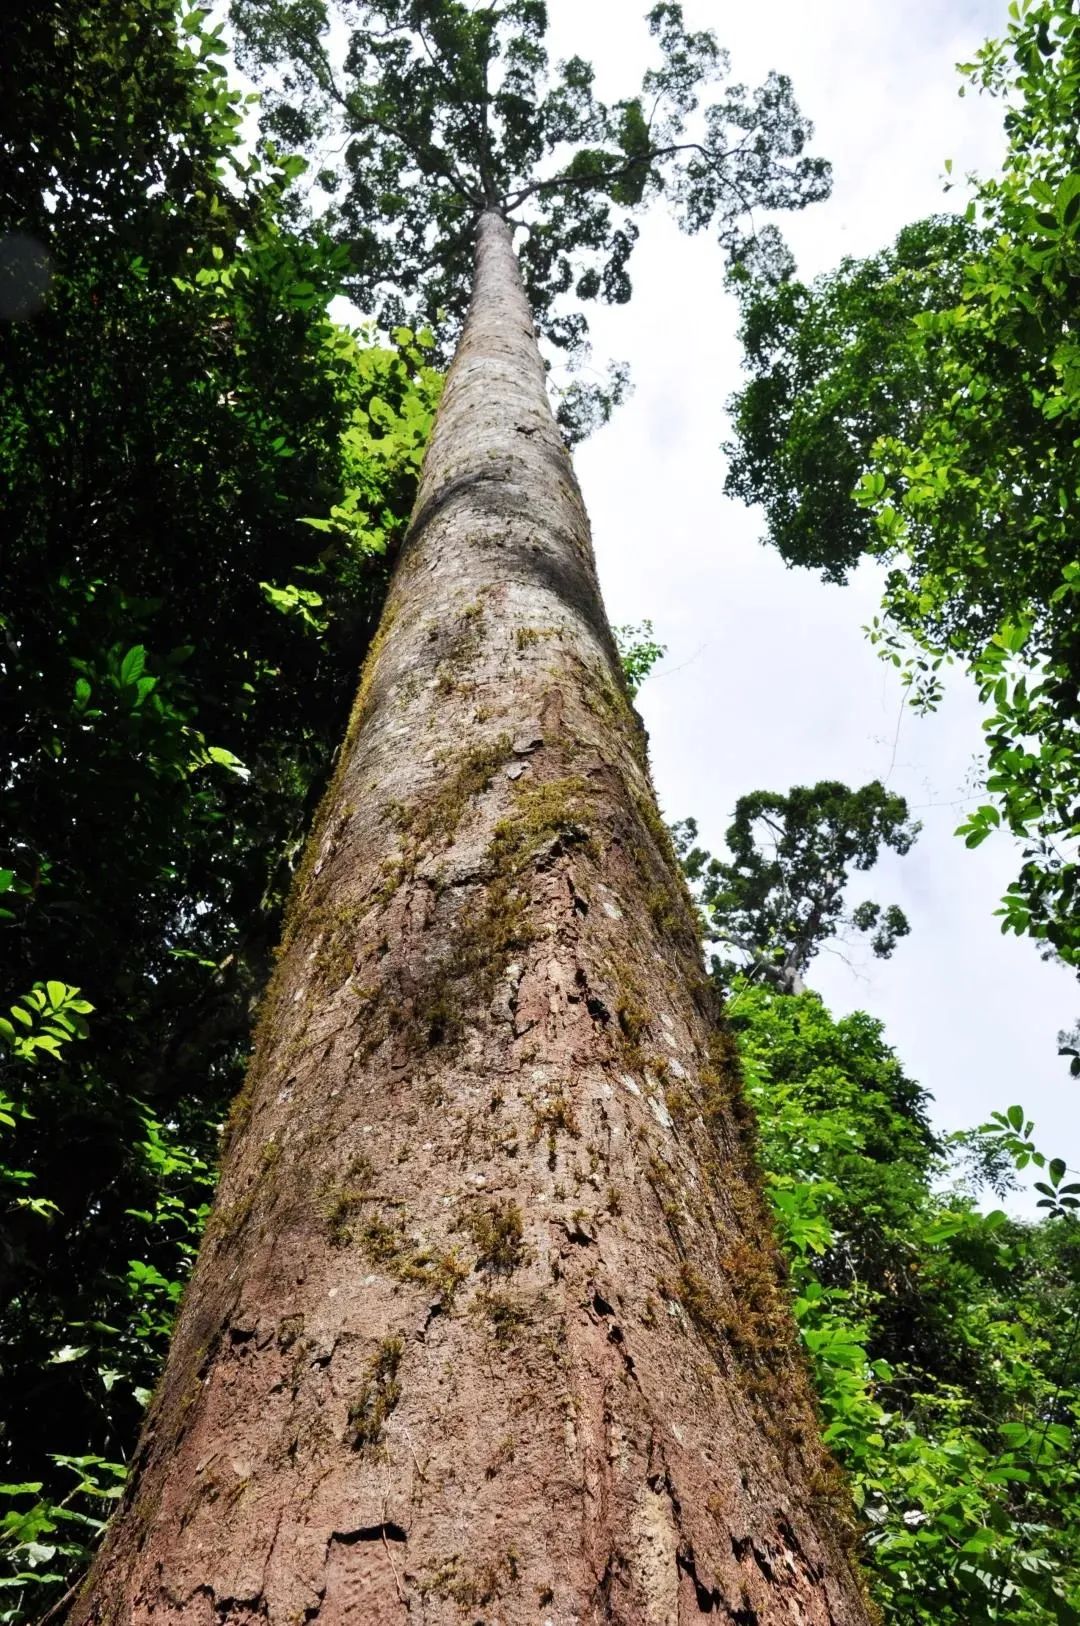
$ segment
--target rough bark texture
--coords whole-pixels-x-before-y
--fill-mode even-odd
[[[843,1486],[821,1449],[752,1169],[751,1128],[705,982],[692,919],[648,781],[641,728],[628,704],[598,595],[586,515],[546,399],[544,376],[506,225],[493,214],[481,220],[475,301],[446,388],[411,529],[341,757],[295,888],[282,956],[266,1001],[249,1080],[233,1114],[218,1200],[125,1499],[73,1622],[299,1623],[618,1623],[659,1626],[696,1620],[853,1626],[870,1618],[846,1552]]]

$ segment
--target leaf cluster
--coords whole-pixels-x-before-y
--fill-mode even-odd
[[[885,1618],[896,1626],[970,1626],[971,1622],[1074,1623],[1080,1610],[1080,1530],[1076,1444],[1080,1415],[1080,1238],[1063,1163],[1038,1151],[1022,1107],[995,1114],[978,1132],[943,1143],[928,1132],[926,1093],[906,1078],[876,1021],[861,1013],[837,1021],[812,993],[793,996],[737,981],[730,1011],[758,1119],[762,1164],[794,1291],[794,1310],[818,1391],[827,1441],[848,1472],[860,1518],[859,1554]],[[955,1157],[974,1142],[986,1163],[1043,1170],[1047,1219],[1037,1226],[1012,1220],[1000,1209],[983,1212]]]
[[[471,6],[463,0],[388,0],[333,8],[328,0],[234,0],[231,11],[243,64],[266,84],[270,129],[319,158],[335,140],[343,145],[343,168],[321,167],[326,225],[350,248],[352,296],[386,326],[403,321],[432,323],[451,344],[467,309],[474,227],[482,211],[495,209],[522,227],[519,253],[526,287],[540,330],[555,346],[581,357],[587,332],[583,301],[625,302],[630,296],[629,262],[638,236],[637,214],[652,200],[665,195],[686,231],[712,229],[731,256],[756,238],[749,211],[800,208],[828,193],[829,166],[806,151],[812,128],[798,110],[788,78],[774,73],[754,91],[728,80],[729,63],[711,31],[688,30],[680,5],[664,0],[647,15],[658,58],[637,91],[608,105],[595,95],[593,67],[579,57],[552,65],[546,49],[547,9],[542,0],[508,0],[500,6]],[[343,53],[333,45],[342,26],[348,38]]]

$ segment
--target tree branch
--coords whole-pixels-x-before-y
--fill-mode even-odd
[[[591,186],[600,183],[610,184],[644,165],[651,165],[658,160],[686,151],[697,151],[715,168],[738,149],[731,149],[714,155],[699,142],[686,142],[652,149],[646,154],[636,155],[609,172],[578,175],[565,171],[559,175],[538,181],[505,199],[506,212],[517,208],[531,197],[539,193],[561,187]],[[737,193],[749,212],[749,207],[740,189],[729,179],[728,183]]]

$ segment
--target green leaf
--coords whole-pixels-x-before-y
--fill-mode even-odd
[[[128,650],[121,661],[119,673],[121,683],[126,686],[133,684],[141,677],[145,669],[146,657],[146,648],[141,645],[135,645]]]
[[[1058,189],[1055,205],[1056,213],[1067,227],[1072,227],[1080,215],[1080,172],[1075,172],[1065,178]]]
[[[228,768],[232,773],[245,780],[250,777],[250,771],[245,765],[240,758],[226,748],[218,746],[209,746],[207,750],[207,756],[211,762]]]

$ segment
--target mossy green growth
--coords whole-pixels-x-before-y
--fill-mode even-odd
[[[546,640],[555,639],[561,640],[564,636],[563,629],[557,626],[546,626],[542,627],[528,626],[521,626],[516,629],[514,638],[516,649],[523,654],[526,650]]]
[[[471,1214],[467,1222],[469,1231],[479,1251],[475,1268],[488,1268],[494,1271],[510,1273],[522,1262],[524,1255],[524,1229],[521,1209],[514,1202],[504,1202]]]
[[[548,1167],[555,1170],[557,1158],[557,1136],[561,1131],[576,1139],[579,1129],[572,1103],[564,1094],[560,1093],[552,1098],[533,1108],[533,1139],[534,1143],[546,1135],[548,1151]]]
[[[629,1045],[636,1047],[650,1025],[650,1013],[640,986],[630,974],[624,972],[618,982],[615,1012],[620,1032]]]
[[[352,1224],[363,1205],[371,1199],[367,1193],[346,1189],[334,1193],[325,1206],[324,1214],[332,1245],[336,1247],[347,1247],[353,1239]]]
[[[484,607],[478,600],[464,606],[439,661],[440,670],[439,687],[441,692],[451,692],[457,685],[456,680],[475,659],[479,653],[483,623]],[[429,631],[429,638],[438,639],[439,627],[433,626]]]
[[[533,861],[545,850],[551,852],[557,845],[595,853],[595,842],[582,818],[582,799],[590,788],[581,777],[570,777],[518,788],[512,810],[496,824],[486,858],[492,879],[463,910],[452,936],[447,957],[433,978],[417,1010],[417,1023],[422,1039],[429,1045],[457,1042],[463,1034],[466,1015],[487,1003],[512,956],[528,948],[533,939],[526,893],[522,883]]]
[[[491,1560],[477,1567],[468,1567],[459,1555],[455,1555],[419,1581],[418,1589],[422,1597],[430,1596],[452,1600],[463,1613],[470,1613],[479,1608],[486,1608],[502,1595],[508,1583],[517,1583],[520,1562],[517,1554],[512,1548],[501,1561]]]
[[[399,827],[417,850],[426,849],[436,842],[443,847],[452,839],[470,802],[489,788],[496,773],[510,755],[510,739],[504,733],[496,739],[478,746],[467,752],[450,775],[442,778],[436,787],[423,801],[407,807],[399,806],[395,814]]]
[[[740,1061],[733,1037],[725,1027],[711,1037],[708,1044],[706,1064],[699,1069],[699,1112],[715,1140],[723,1146],[725,1127],[730,1126],[737,1136],[754,1184],[760,1186],[760,1175],[757,1164],[759,1147],[757,1122],[754,1108],[743,1086]]]
[[[650,890],[647,900],[650,915],[657,927],[692,966],[698,967],[702,954],[701,921],[676,853],[670,831],[661,817],[652,794],[633,791],[634,809],[650,837],[662,867],[662,883]]]
[[[379,1199],[374,1189],[375,1171],[369,1159],[362,1155],[353,1160],[346,1171],[343,1183],[329,1192],[324,1204],[324,1214],[332,1245],[343,1248],[354,1240],[353,1223],[364,1207]]]
[[[614,731],[627,740],[632,756],[643,771],[648,772],[647,736],[640,717],[634,707],[621,672],[617,680],[605,669],[597,670],[594,666],[579,662],[584,684],[582,691],[587,708],[604,723],[606,731]]]
[[[497,875],[518,874],[527,862],[544,847],[560,842],[567,847],[576,847],[596,856],[596,841],[582,818],[582,799],[590,793],[587,781],[579,776],[570,776],[550,781],[522,785],[518,790],[514,808],[495,828],[488,856]]]
[[[419,1285],[440,1295],[447,1306],[451,1303],[457,1289],[469,1274],[469,1269],[455,1250],[435,1250],[416,1245],[406,1234],[404,1215],[398,1215],[393,1224],[377,1214],[366,1223],[357,1237],[369,1259],[380,1266],[394,1279],[402,1283]]]
[[[250,1063],[243,1083],[230,1104],[222,1129],[220,1150],[222,1157],[235,1140],[244,1133],[250,1121],[254,1100],[255,1079],[253,1065]]]
[[[486,1321],[497,1344],[504,1348],[509,1347],[532,1323],[532,1318],[526,1307],[506,1293],[484,1292],[477,1296],[472,1307],[473,1312]]]
[[[231,1203],[216,1203],[206,1224],[205,1237],[219,1246],[232,1240],[243,1230],[253,1210],[258,1188],[256,1184],[252,1184],[243,1195]]]
[[[286,1353],[294,1346],[304,1333],[305,1325],[305,1316],[301,1313],[294,1313],[283,1318],[279,1324],[277,1338],[277,1347],[282,1353]]]
[[[779,1386],[795,1384],[795,1394],[804,1378],[794,1340],[793,1323],[780,1288],[775,1254],[742,1241],[732,1243],[722,1261],[731,1297],[719,1297],[695,1266],[684,1259],[675,1282],[664,1284],[665,1295],[679,1302],[723,1368],[731,1355],[743,1363],[749,1393],[766,1405],[775,1401]]]
[[[349,976],[355,965],[359,926],[366,912],[367,906],[354,901],[337,903],[333,908],[327,906],[313,913],[312,925],[321,929],[322,936],[312,964],[312,979],[318,986],[332,991],[341,986]]]
[[[405,1341],[400,1335],[382,1341],[368,1370],[364,1383],[349,1406],[346,1439],[355,1449],[362,1450],[376,1446],[381,1442],[386,1422],[400,1399],[401,1390],[398,1373],[405,1348]]]

